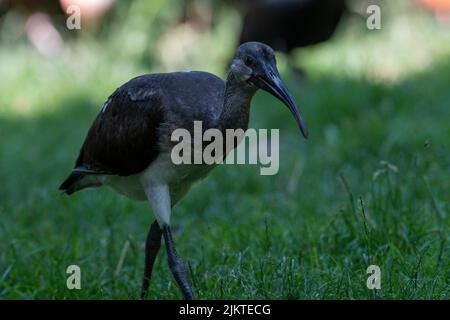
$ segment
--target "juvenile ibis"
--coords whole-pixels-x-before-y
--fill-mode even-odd
[[[212,74],[205,72],[179,72],[144,75],[134,78],[117,89],[107,100],[94,121],[81,148],[74,167],[66,180],[60,185],[60,190],[69,195],[84,188],[108,185],[117,192],[135,200],[149,200],[155,219],[147,235],[145,250],[145,268],[141,296],[145,298],[148,288],[154,262],[160,247],[161,237],[164,237],[170,269],[185,299],[195,299],[189,282],[187,269],[177,252],[172,238],[170,225],[171,209],[186,193],[193,183],[205,177],[215,165],[203,165],[173,164],[170,156],[172,147],[171,134],[177,127],[192,131],[193,121],[202,121],[204,128],[215,128],[223,132],[227,129],[247,129],[248,125],[251,99],[259,88],[268,92],[280,100],[289,108],[298,124],[304,137],[308,136],[307,128],[293,98],[281,80],[277,68],[273,50],[267,45],[256,42],[248,42],[239,47],[233,59],[226,82]]]

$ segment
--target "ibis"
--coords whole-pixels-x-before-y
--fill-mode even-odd
[[[216,166],[204,164],[173,164],[171,153],[174,143],[171,139],[171,133],[178,128],[192,130],[194,121],[201,121],[204,129],[215,128],[222,132],[228,129],[238,129],[247,130],[248,126],[251,100],[258,89],[263,89],[282,101],[293,115],[304,137],[308,138],[308,131],[302,116],[292,96],[281,79],[277,69],[274,51],[267,45],[256,42],[248,42],[239,46],[232,61],[226,81],[210,73],[197,71],[149,74],[136,77],[127,82],[110,95],[96,117],[88,132],[72,170],[60,187],[61,191],[68,195],[83,189],[104,186],[108,186],[118,193],[137,201],[148,201],[155,219],[149,229],[145,245],[145,263],[141,297],[145,297],[149,287],[153,266],[163,238],[167,252],[169,267],[185,299],[194,299],[194,294],[190,284],[187,268],[175,247],[171,232],[171,210],[183,197],[194,183],[205,177]]]
[[[298,67],[298,64],[293,64],[293,57],[292,52],[297,49],[321,43],[328,40],[334,33],[347,9],[346,0],[279,0],[275,1],[259,0],[252,0],[240,2],[245,3],[244,8],[245,13],[239,38],[239,43],[244,43],[250,41],[258,41],[266,44],[274,48],[275,50],[285,52],[287,56],[287,61],[296,76],[300,80],[304,80],[306,75],[303,69]]]

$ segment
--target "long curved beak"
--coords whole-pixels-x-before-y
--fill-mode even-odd
[[[277,71],[275,71],[269,66],[263,76],[258,76],[254,81],[255,85],[264,90],[268,92],[277,98],[285,104],[289,109],[293,115],[299,127],[304,138],[307,139],[309,134],[306,124],[292,96],[285,85],[282,81]]]

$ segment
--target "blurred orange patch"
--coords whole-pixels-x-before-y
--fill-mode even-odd
[[[444,12],[450,12],[450,0],[419,0],[419,3],[428,9],[434,11],[441,13]]]

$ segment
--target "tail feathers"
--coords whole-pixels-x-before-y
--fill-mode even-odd
[[[63,191],[64,194],[70,195],[75,192],[83,188],[84,186],[80,183],[82,179],[86,176],[86,173],[77,171],[73,171],[60,186],[59,190]]]
[[[64,194],[70,195],[75,192],[85,188],[92,187],[97,187],[102,185],[102,182],[97,177],[108,173],[102,171],[98,171],[90,170],[83,166],[78,166],[73,169],[71,173],[61,185],[60,184],[59,190],[63,191]]]

